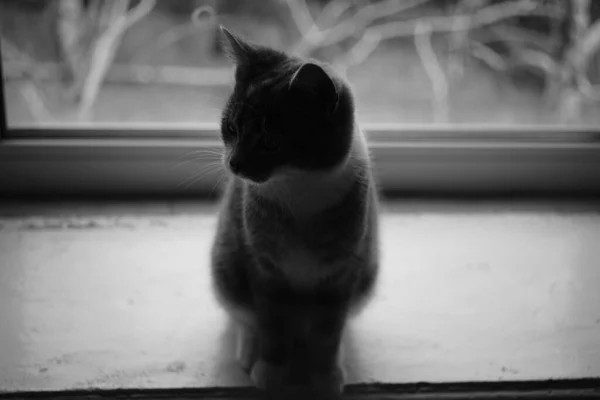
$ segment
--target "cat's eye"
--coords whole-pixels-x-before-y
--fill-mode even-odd
[[[226,124],[226,128],[229,133],[234,136],[238,136],[236,135],[238,134],[236,126],[230,121],[229,120]]]

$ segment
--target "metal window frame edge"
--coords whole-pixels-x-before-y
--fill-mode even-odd
[[[533,128],[529,129],[476,127],[464,128],[409,127],[396,125],[365,127],[374,164],[375,178],[383,192],[453,195],[506,195],[523,194],[572,196],[577,195],[596,195],[600,193],[600,133],[592,129]],[[24,196],[43,195],[58,196],[81,195],[104,196],[205,196],[217,193],[221,175],[213,157],[194,157],[195,152],[206,154],[211,150],[221,150],[217,126],[211,124],[193,127],[148,127],[120,129],[114,127],[74,128],[47,127],[43,129],[11,128],[0,143],[0,196]]]

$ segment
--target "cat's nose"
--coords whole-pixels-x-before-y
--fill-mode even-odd
[[[241,164],[239,160],[237,159],[231,158],[229,161],[229,167],[231,171],[235,174],[239,173],[239,172],[241,169]]]

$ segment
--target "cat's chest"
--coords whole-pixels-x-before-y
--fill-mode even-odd
[[[308,225],[301,228],[279,221],[274,217],[269,218],[249,218],[247,225],[247,239],[253,251],[259,259],[265,261],[273,269],[272,273],[281,274],[293,285],[299,287],[311,287],[329,275],[332,271],[336,270],[340,259],[344,257],[340,254],[332,255],[328,254],[329,246],[323,246],[315,244],[327,233],[319,230],[317,226]]]
[[[300,245],[289,247],[289,251],[283,251],[273,254],[275,263],[280,271],[293,286],[305,288],[314,286],[327,277],[335,268],[335,261],[325,262],[314,250],[308,249]]]

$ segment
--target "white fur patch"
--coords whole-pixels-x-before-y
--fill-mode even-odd
[[[281,170],[273,179],[262,186],[262,193],[267,197],[282,204],[286,208],[292,212],[296,218],[300,218],[313,215],[334,204],[342,197],[358,178],[357,165],[370,168],[366,140],[363,134],[358,130],[354,133],[352,148],[346,159],[338,167],[326,172],[320,171],[312,172],[288,169]]]

